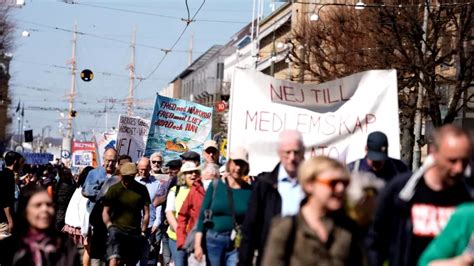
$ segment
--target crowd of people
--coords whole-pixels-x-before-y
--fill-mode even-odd
[[[281,133],[275,148],[280,161],[272,171],[249,177],[251,166],[248,151],[241,146],[231,150],[224,165],[220,165],[218,144],[212,140],[204,142],[202,155],[192,151],[181,154],[180,158],[166,162],[159,151],[134,163],[129,156],[119,154],[112,148],[105,150],[100,168],[86,167],[76,175],[64,164],[36,166],[27,165],[21,154],[11,151],[4,154],[5,165],[0,173],[0,265],[221,265],[367,265],[374,266],[391,265],[399,266],[422,265],[474,265],[474,220],[473,151],[470,135],[455,125],[445,125],[435,131],[432,147],[422,166],[413,172],[401,161],[388,157],[388,140],[383,132],[372,132],[367,137],[366,156],[347,165],[335,159],[323,156],[305,158],[305,148],[302,136],[298,131],[286,130]]]

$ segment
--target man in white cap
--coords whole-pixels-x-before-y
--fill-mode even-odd
[[[217,143],[215,140],[206,140],[208,141],[204,142],[203,149],[204,164],[211,163],[219,165],[219,151]]]

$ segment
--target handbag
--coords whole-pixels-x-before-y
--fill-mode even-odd
[[[242,232],[241,225],[238,224],[236,219],[235,208],[233,199],[232,195],[232,191],[228,183],[227,177],[225,180],[226,181],[227,195],[234,224],[234,227],[232,231],[230,236],[230,240],[233,241],[234,246],[237,250],[240,247],[242,238]]]
[[[187,234],[183,248],[189,254],[193,253],[194,252],[194,248],[195,236],[197,232],[197,221],[192,228]],[[211,204],[215,197],[216,192],[219,180],[219,179],[215,178],[217,179],[213,179],[213,190]],[[212,211],[209,209],[205,209],[205,220],[213,221],[212,220]]]

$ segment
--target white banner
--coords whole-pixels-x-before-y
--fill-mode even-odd
[[[94,135],[94,140],[95,140],[98,152],[98,165],[101,166],[103,165],[102,157],[106,149],[111,148],[115,148],[116,144],[117,132],[105,132],[103,133]]]
[[[137,162],[140,157],[143,156],[146,142],[150,125],[150,121],[139,117],[134,117],[130,116],[120,115],[119,117],[119,121],[116,147],[119,155],[128,155],[132,158],[133,162]]]
[[[317,155],[327,155],[348,162],[364,157],[367,135],[374,131],[382,131],[387,135],[389,142],[389,157],[400,158],[397,80],[395,70],[374,70],[359,73],[343,78],[317,85],[303,84],[274,79],[273,77],[254,71],[237,69],[233,77],[229,129],[229,150],[241,145],[249,150],[251,174],[255,175],[263,171],[271,171],[278,162],[277,149],[278,134],[285,129],[296,129],[303,134],[306,151],[306,158]]]

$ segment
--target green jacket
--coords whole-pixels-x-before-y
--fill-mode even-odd
[[[459,206],[451,217],[448,223],[444,229],[430,244],[423,253],[418,262],[418,266],[425,266],[435,260],[451,258],[462,254],[468,245],[472,233],[474,233],[474,203],[466,203]]]

